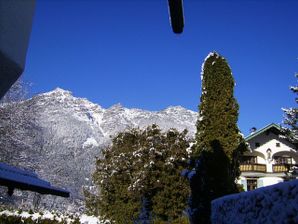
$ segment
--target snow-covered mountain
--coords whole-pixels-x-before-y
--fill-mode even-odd
[[[66,188],[71,191],[71,198],[67,199],[51,196],[40,196],[25,192],[17,192],[12,200],[5,197],[0,200],[20,205],[26,206],[31,203],[37,206],[67,210],[80,210],[84,209],[82,186],[92,186],[91,176],[95,163],[95,158],[99,155],[101,148],[109,143],[113,135],[126,129],[136,127],[142,128],[154,123],[158,125],[163,129],[175,128],[179,130],[188,129],[190,137],[194,135],[197,113],[178,106],[170,107],[162,111],[154,112],[138,109],[129,109],[118,104],[106,109],[85,99],[74,97],[71,92],[58,88],[53,91],[38,95],[28,100],[12,104],[4,104],[0,106],[0,132],[1,136],[0,145],[0,160],[16,165],[35,170],[40,177],[49,181],[55,185]]]

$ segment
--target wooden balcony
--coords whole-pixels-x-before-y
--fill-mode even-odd
[[[290,164],[275,164],[277,165],[273,165],[273,172],[276,173],[281,173],[288,172],[290,167]]]
[[[266,172],[266,165],[262,164],[241,164],[240,167],[240,171],[243,172]]]

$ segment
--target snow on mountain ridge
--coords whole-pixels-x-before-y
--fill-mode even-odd
[[[93,147],[91,146],[98,147],[99,146],[98,142],[92,137],[91,137],[87,138],[87,139],[83,144],[83,148],[90,147],[90,146]]]
[[[152,111],[133,108],[127,108],[119,103],[113,105],[106,109],[97,104],[93,103],[86,99],[74,97],[71,92],[60,88],[57,88],[50,92],[41,94],[36,97],[42,98],[45,97],[54,99],[47,99],[47,101],[55,102],[64,104],[64,108],[69,107],[75,112],[72,116],[76,116],[80,120],[90,122],[92,126],[97,126],[101,131],[104,136],[114,135],[116,133],[132,127],[144,127],[153,123],[157,123],[163,128],[168,129],[171,124],[163,125],[163,119],[164,119],[171,123],[172,122],[174,127],[180,131],[186,128],[189,129],[191,136],[195,132],[193,120],[196,120],[197,114],[196,112],[186,109],[180,106],[170,106],[160,111]],[[112,123],[112,125],[107,125],[107,123]]]
[[[59,88],[57,88],[52,91],[45,93],[40,94],[34,97],[45,99],[39,99],[39,101],[50,101],[64,104],[64,108],[72,107],[75,112],[79,114],[78,119],[83,119],[83,120],[87,118],[92,120],[100,126],[102,123],[104,118],[104,114],[114,113],[115,114],[121,115],[123,119],[130,121],[132,124],[136,125],[139,123],[132,120],[137,119],[139,118],[137,117],[148,118],[154,115],[166,114],[171,115],[187,114],[189,118],[190,116],[196,119],[197,113],[193,111],[186,109],[181,106],[170,106],[160,111],[152,111],[135,108],[127,108],[123,106],[119,103],[115,104],[110,107],[106,109],[97,104],[90,102],[88,99],[75,97],[73,96],[71,91],[66,90]],[[51,100],[47,98],[52,98]]]

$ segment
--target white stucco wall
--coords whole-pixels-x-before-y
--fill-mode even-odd
[[[247,191],[247,179],[244,177],[242,176],[241,175],[237,181],[237,185],[238,184],[242,185],[244,190]]]
[[[258,188],[261,187],[269,186],[275,184],[282,182],[284,182],[283,178],[277,177],[262,177],[258,179]]]
[[[276,134],[271,132],[268,133],[270,134],[263,133],[257,136],[256,136],[252,139],[248,140],[248,142],[252,151],[258,151],[265,155],[268,148],[269,148],[275,153],[283,151],[295,151],[295,146],[285,139],[281,138]],[[256,147],[255,144],[256,142],[260,143],[260,147]],[[280,147],[278,147],[277,148],[276,143],[280,143]]]

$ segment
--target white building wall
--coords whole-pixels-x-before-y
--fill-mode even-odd
[[[252,151],[258,151],[263,153],[264,154],[269,147],[273,152],[288,151],[295,151],[295,146],[285,139],[279,137],[278,135],[271,132],[268,135],[264,133],[254,137],[253,139],[249,140],[248,141],[249,144]],[[255,146],[255,143],[260,143],[260,146],[258,147]],[[277,148],[276,143],[280,143],[280,147],[278,147]]]
[[[244,190],[247,191],[247,179],[244,177],[242,176],[241,175],[237,181],[237,185],[238,184],[242,185]]]
[[[284,181],[283,178],[279,177],[262,177],[258,179],[258,188],[261,187],[269,186],[275,184],[279,183]],[[260,185],[259,183],[260,181]]]

